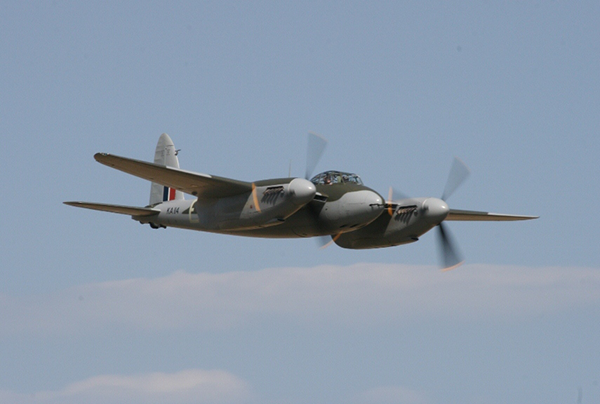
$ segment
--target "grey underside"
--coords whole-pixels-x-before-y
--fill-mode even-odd
[[[514,215],[492,213],[479,211],[459,210],[455,209],[451,209],[448,215],[445,220],[452,221],[514,221],[535,219],[539,217],[536,216]]]
[[[160,213],[160,210],[151,208],[134,207],[130,206],[119,205],[98,203],[84,202],[63,202],[66,204],[71,206],[90,209],[95,210],[129,215],[134,216],[139,216],[143,217],[156,215]]]

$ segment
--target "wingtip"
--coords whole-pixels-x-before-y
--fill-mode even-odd
[[[535,220],[540,218],[540,216],[521,216],[519,217],[518,217],[514,220]]]

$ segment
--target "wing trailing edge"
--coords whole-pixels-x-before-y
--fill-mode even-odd
[[[460,210],[454,209],[450,209],[449,213],[445,220],[452,221],[515,221],[536,219],[540,216],[513,215],[493,213],[480,211]]]
[[[97,203],[87,202],[64,202],[64,204],[71,206],[95,210],[115,213],[128,215],[135,216],[149,216],[156,215],[160,213],[159,209],[148,208],[128,206],[120,205]]]

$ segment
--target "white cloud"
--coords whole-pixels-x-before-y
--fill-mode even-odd
[[[382,386],[370,389],[359,394],[354,401],[357,404],[428,404],[430,401],[424,393],[415,390],[400,386]]]
[[[177,272],[157,279],[134,279],[83,285],[51,294],[26,297],[0,296],[0,333],[13,335],[24,332],[93,332],[112,327],[148,330],[182,328],[205,329],[222,329],[240,326],[259,318],[284,317],[288,320],[304,323],[333,323],[355,326],[428,316],[463,318],[482,317],[502,319],[520,318],[552,312],[600,305],[600,271],[593,268],[574,268],[558,267],[538,268],[467,265],[446,274],[430,267],[372,264],[357,264],[350,266],[321,266],[313,268],[279,268],[248,272],[237,271],[219,274]]]
[[[93,404],[148,403],[193,404],[212,403],[222,404],[231,403],[245,403],[249,401],[252,395],[248,383],[227,372],[219,370],[209,370],[191,369],[171,374],[163,373],[155,373],[125,376],[126,375],[104,375],[94,377],[71,384],[59,391],[48,391],[29,394],[22,394],[0,390],[0,402],[8,404],[51,404],[88,403]]]

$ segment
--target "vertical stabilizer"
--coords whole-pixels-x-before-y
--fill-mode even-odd
[[[173,142],[169,136],[164,132],[160,137],[157,144],[155,153],[154,162],[156,164],[163,165],[169,167],[179,168],[179,164],[176,150]],[[151,185],[150,202],[150,206],[167,201],[184,199],[184,196],[182,192],[153,182]]]

